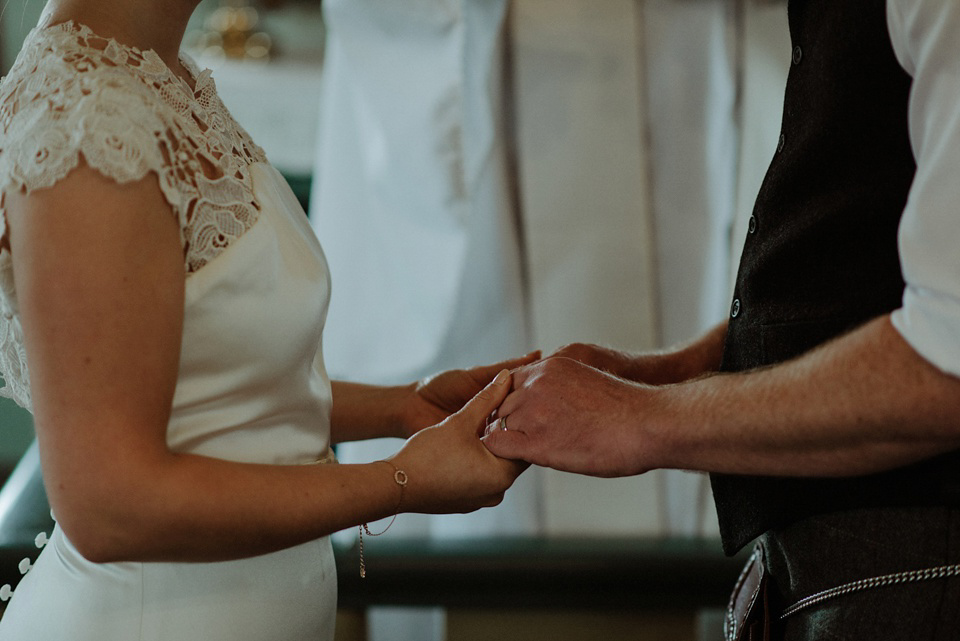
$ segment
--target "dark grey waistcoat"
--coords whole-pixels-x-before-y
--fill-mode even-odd
[[[888,35],[884,0],[790,0],[788,8],[792,52],[779,145],[759,193],[739,269],[722,366],[723,371],[741,371],[785,361],[900,305],[904,287],[897,250],[897,229],[915,169],[907,131],[907,108],[910,79],[896,61]],[[863,507],[960,504],[960,456],[958,452],[906,468],[870,476],[844,479],[780,478],[712,475],[725,551],[731,554],[763,532],[821,513]],[[779,408],[772,404],[767,408],[773,421]]]

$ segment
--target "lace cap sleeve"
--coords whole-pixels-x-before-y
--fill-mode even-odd
[[[172,72],[154,52],[139,50],[98,36],[82,25],[70,23],[32,30],[8,76],[0,84],[0,240],[6,241],[5,193],[23,189],[29,191],[51,187],[76,168],[82,156],[88,165],[119,184],[142,179],[153,171],[166,201],[179,222],[186,274],[202,268],[257,222],[260,208],[253,191],[249,165],[266,160],[263,152],[234,120],[218,98],[210,72],[198,73],[190,60],[181,59],[196,81],[193,88]],[[10,251],[0,241],[0,375],[6,382],[0,393],[31,409],[31,394]]]
[[[0,91],[0,190],[50,188],[77,166],[81,154],[89,166],[119,183],[135,181],[154,171],[165,198],[179,220],[187,273],[199,269],[255,223],[259,210],[248,169],[250,163],[266,160],[262,151],[234,121],[218,98],[208,71],[197,75],[195,89],[173,74],[153,51],[140,51],[94,35],[88,28],[68,23],[32,33]]]
[[[0,174],[3,191],[22,187],[29,191],[52,186],[77,166],[81,152],[88,164],[104,175],[122,183],[143,178],[149,170],[161,171],[165,163],[158,139],[165,128],[142,85],[129,76],[105,67],[71,77],[72,72],[62,60],[47,59],[26,77],[5,87],[2,110],[3,137],[0,149]]]

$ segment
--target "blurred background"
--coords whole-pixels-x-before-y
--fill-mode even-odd
[[[331,376],[374,383],[405,382],[444,368],[468,366],[582,340],[630,350],[659,349],[694,337],[727,315],[732,277],[756,192],[779,136],[781,97],[789,61],[785,0],[324,0],[202,0],[183,44],[202,68],[211,68],[222,100],[286,177],[306,210],[330,260],[334,289],[324,348]],[[586,552],[628,541],[681,542],[659,556],[695,540],[709,560],[720,555],[709,485],[704,475],[664,470],[629,479],[601,480],[539,470],[526,473],[501,507],[474,516],[402,517],[390,534],[398,540],[446,542],[504,537],[542,541],[584,541]],[[431,607],[367,608],[341,629],[373,639],[466,639],[486,628]],[[712,639],[717,613],[697,602],[621,623],[623,638]],[[0,65],[7,70],[43,7],[44,0],[8,0],[0,21]],[[9,474],[33,439],[30,417],[4,398],[0,408],[0,478]],[[610,630],[591,618],[566,622],[563,633],[543,619],[519,624],[519,638],[610,638]],[[338,454],[345,461],[373,460],[396,448],[396,442],[343,447]],[[339,537],[346,548],[353,544],[352,531]]]

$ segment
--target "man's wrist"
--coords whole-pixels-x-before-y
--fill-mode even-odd
[[[689,388],[692,383],[681,383],[658,386],[642,386],[637,396],[639,407],[636,416],[642,417],[633,427],[629,448],[638,468],[633,473],[643,473],[655,469],[689,469],[692,460],[689,455],[697,446],[690,440],[693,424],[692,398]]]

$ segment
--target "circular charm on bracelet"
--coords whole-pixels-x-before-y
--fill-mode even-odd
[[[362,523],[358,528],[358,536],[360,563],[360,577],[365,579],[366,573],[363,538],[364,532],[369,536],[373,537],[380,536],[386,533],[396,520],[398,514],[403,500],[404,490],[408,483],[408,476],[406,472],[400,469],[390,461],[379,461],[390,465],[394,471],[393,477],[396,484],[400,489],[400,496],[396,505],[393,516],[387,525],[381,532],[377,533],[371,532],[366,522]]]

